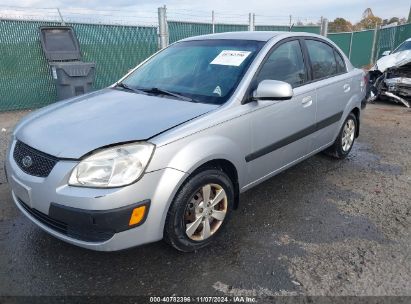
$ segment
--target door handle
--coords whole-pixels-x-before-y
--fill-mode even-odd
[[[303,107],[308,107],[312,105],[312,101],[313,101],[311,96],[307,96],[302,99],[302,103]]]
[[[345,84],[343,87],[345,93],[349,92],[350,90],[350,85],[349,84]]]

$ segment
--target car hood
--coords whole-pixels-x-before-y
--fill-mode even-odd
[[[411,50],[405,50],[407,51],[403,51],[385,56],[379,59],[376,64],[379,71],[383,72],[388,68],[394,67],[398,67],[406,64],[410,62],[411,62]]]
[[[151,96],[112,89],[105,89],[100,91],[55,104],[35,112],[24,120],[16,127],[15,134],[17,139],[38,150],[57,157],[76,159],[100,147],[124,142],[146,140],[169,129],[208,112],[219,106],[215,105],[196,103],[167,98]]]

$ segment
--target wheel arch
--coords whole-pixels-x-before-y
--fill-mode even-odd
[[[218,158],[207,161],[200,165],[191,172],[186,179],[187,180],[192,176],[204,170],[211,168],[217,169],[222,171],[228,175],[233,184],[234,190],[234,209],[238,209],[240,191],[238,173],[237,169],[234,164],[230,161],[222,158]]]
[[[357,107],[355,107],[355,109],[354,107],[350,113],[353,113],[355,116],[357,121],[357,125],[355,137],[357,138],[359,137],[360,125],[360,109]]]

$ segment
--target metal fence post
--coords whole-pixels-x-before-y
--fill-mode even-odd
[[[212,14],[212,33],[215,33],[215,13],[213,9]]]
[[[328,33],[328,19],[326,18],[322,18],[321,31],[321,35],[327,37]]]
[[[350,43],[349,47],[349,51],[348,58],[351,60],[352,47],[353,39],[354,32],[351,32]]]
[[[251,13],[249,13],[249,25],[248,30],[250,31],[254,31],[254,27],[253,20],[254,22],[253,18],[253,14]]]
[[[168,46],[169,42],[168,31],[168,27],[166,13],[166,6],[162,7],[159,7],[158,10],[159,33],[159,48],[162,49]]]
[[[320,35],[323,35],[323,16],[321,16],[320,21]]]
[[[377,40],[377,36],[379,28],[379,25],[377,24],[375,24],[375,27],[373,35],[373,39],[371,52],[370,61],[370,65],[374,64],[375,56],[375,52]]]

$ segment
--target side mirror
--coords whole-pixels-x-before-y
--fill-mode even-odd
[[[387,50],[388,51],[384,51],[382,54],[382,56],[385,56],[390,55],[391,51]]]
[[[288,83],[282,81],[274,80],[262,80],[258,85],[257,89],[253,93],[253,100],[285,100],[293,98],[293,91],[292,86]]]

